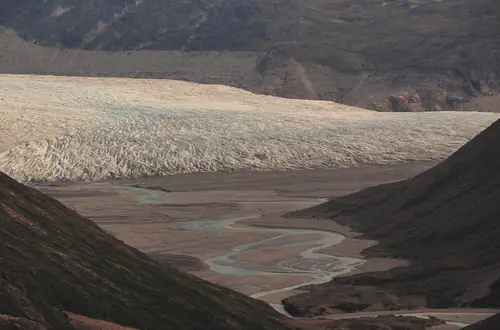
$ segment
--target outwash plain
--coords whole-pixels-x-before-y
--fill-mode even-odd
[[[445,158],[498,118],[499,114],[466,112],[396,113],[379,113],[325,101],[293,100],[255,94],[231,87],[164,80],[6,75],[0,75],[0,170],[20,181],[26,182],[118,179],[203,172],[236,171],[265,171],[352,167],[435,161]]]

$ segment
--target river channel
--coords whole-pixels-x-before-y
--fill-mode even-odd
[[[311,278],[307,282],[291,285],[276,289],[259,292],[249,295],[254,298],[260,298],[266,296],[294,290],[305,285],[320,284],[328,282],[333,278],[348,272],[366,261],[362,259],[334,256],[319,251],[340,243],[344,238],[341,234],[318,230],[279,228],[270,228],[246,226],[237,222],[259,217],[263,214],[255,214],[246,216],[213,220],[214,219],[181,222],[177,225],[178,229],[209,232],[228,232],[233,231],[260,232],[267,234],[267,238],[234,246],[224,253],[203,261],[211,270],[219,274],[238,277],[251,276],[297,276]],[[273,244],[273,248],[285,250],[299,246],[304,246],[304,250],[292,258],[285,258],[272,267],[238,260],[239,256],[250,251],[260,251],[260,245],[271,243],[271,241],[286,242],[286,238],[292,238],[288,241],[301,241],[293,243]],[[149,204],[175,205],[180,203],[165,201],[166,192],[139,188],[130,188],[138,197],[140,203]],[[259,201],[258,204],[275,203],[289,204],[293,203],[306,205],[303,207],[315,205],[311,200],[295,201]],[[241,201],[240,204],[257,203],[254,201]],[[282,313],[282,307],[272,305]],[[317,200],[318,204],[324,200]],[[309,265],[306,269],[303,265]]]

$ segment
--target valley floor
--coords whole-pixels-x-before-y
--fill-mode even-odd
[[[358,234],[329,220],[286,219],[280,216],[285,213],[317,204],[329,197],[343,195],[365,187],[410,177],[430,167],[435,163],[400,165],[328,170],[273,172],[202,173],[140,179],[86,183],[52,183],[40,184],[36,187],[91,219],[126,243],[154,256],[165,260],[198,276],[268,302],[277,309],[282,309],[280,300],[297,293],[303,285],[325,283],[333,277],[349,273],[389,269],[406,264],[404,260],[384,259],[362,260],[360,251],[376,242],[355,238]],[[452,329],[488,316],[492,312],[484,311],[472,317],[464,311],[451,316],[458,320],[446,327]],[[449,321],[450,314],[437,316]],[[334,318],[356,316],[337,314]],[[196,265],[196,259],[203,261],[204,266]],[[387,314],[382,312],[368,315],[374,316]],[[355,317],[368,316],[361,313]],[[182,255],[191,257],[183,260]]]
[[[292,220],[279,217],[284,213],[314,205],[333,195],[340,195],[389,180],[402,179],[426,169],[430,164],[349,169],[284,172],[261,172],[205,173],[124,181],[113,181],[89,183],[55,183],[39,185],[40,190],[58,199],[81,214],[88,217],[126,243],[153,255],[188,255],[201,260],[208,266],[203,269],[190,271],[203,278],[226,286],[249,295],[275,303],[294,293],[293,288],[308,284],[317,284],[328,281],[334,276],[357,270],[375,270],[405,263],[397,260],[379,260],[366,262],[360,258],[359,252],[374,242],[354,239],[355,233],[326,220],[312,224],[304,220]]]

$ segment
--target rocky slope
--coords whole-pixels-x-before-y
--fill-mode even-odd
[[[434,318],[426,319],[421,319],[414,317],[397,316],[389,315],[373,317],[364,317],[356,319],[345,319],[332,321],[327,329],[352,330],[422,330],[431,329],[435,326],[443,325],[445,322]]]
[[[122,55],[135,50],[179,51],[196,63],[199,57],[203,63],[209,53],[228,52],[236,57],[233,61],[216,63],[213,76],[216,82],[241,61],[249,74],[238,73],[226,79],[222,83],[280,96],[332,100],[379,110],[410,111],[449,109],[467,109],[492,110],[496,108],[486,96],[495,95],[500,87],[500,41],[496,34],[500,27],[500,7],[496,0],[413,1],[407,0],[378,1],[348,0],[327,1],[315,0],[234,1],[224,0],[211,1],[205,0],[165,1],[154,0],[98,1],[87,2],[74,0],[23,0],[0,3],[0,23],[25,39],[44,46],[75,49],[117,51]],[[139,73],[130,69],[134,67],[145,75],[211,82],[204,73],[196,70],[204,65],[177,71],[167,64],[149,56],[142,57],[139,64],[118,66],[111,74],[135,76]],[[84,68],[73,70],[74,74],[96,75],[100,71]],[[22,69],[22,62],[16,66],[0,65],[0,71]],[[57,66],[67,66],[71,59],[58,57]],[[100,55],[92,63],[101,62]],[[44,72],[44,66],[39,66],[39,72]],[[468,102],[478,97],[480,101]]]
[[[499,329],[500,327],[500,314],[497,314],[493,316],[482,321],[466,327],[465,326],[464,330],[486,330]]]
[[[26,318],[13,317],[5,315],[0,315],[0,330],[17,330],[21,329],[28,330],[47,330],[46,327],[38,323],[24,319]]]
[[[0,315],[6,315],[0,319],[0,324],[8,329],[9,324],[26,324],[35,329],[72,329],[70,321],[63,311],[86,316],[140,329],[287,329],[279,314],[266,304],[229,290],[214,285],[155,262],[145,255],[107,234],[93,223],[36,190],[22,185],[0,173],[0,274]]]
[[[411,179],[400,182],[372,187],[353,194],[333,200],[310,209],[294,213],[289,216],[314,217],[328,217],[342,224],[348,225],[369,237],[381,241],[377,245],[365,251],[368,256],[394,256],[412,261],[412,266],[385,272],[358,275],[337,279],[330,283],[313,288],[310,292],[287,300],[288,308],[297,314],[320,314],[318,306],[323,305],[349,311],[374,308],[390,309],[413,308],[425,305],[432,307],[468,306],[481,307],[500,307],[500,301],[500,242],[497,238],[500,233],[499,219],[500,215],[500,176],[498,170],[500,166],[500,122],[499,120],[447,159],[435,167]],[[386,296],[383,301],[373,301],[376,296]]]
[[[98,228],[95,224],[34,189],[21,185],[0,172],[0,312],[0,330],[25,329],[29,330],[66,329],[98,330],[169,329],[249,329],[254,330],[293,329],[318,330],[343,328],[354,329],[370,327],[374,329],[423,329],[430,324],[440,324],[438,320],[427,320],[408,317],[389,317],[343,320],[284,320],[265,303],[251,299],[238,293],[214,285],[173,269],[156,263],[140,252],[127,246]],[[161,264],[183,266],[192,259],[160,258]]]

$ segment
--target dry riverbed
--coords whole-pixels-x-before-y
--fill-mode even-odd
[[[300,292],[300,286],[327,282],[333,277],[349,273],[389,269],[406,263],[404,261],[389,259],[363,259],[359,252],[376,242],[357,238],[358,234],[328,220],[287,219],[280,216],[285,213],[317,204],[331,196],[340,195],[368,186],[413,176],[434,164],[421,164],[310,171],[251,173],[243,172],[193,174],[122,181],[83,183],[57,183],[38,185],[39,189],[51,195],[91,219],[126,243],[157,257],[166,256],[163,261],[178,260],[183,255],[201,260],[205,267],[192,267],[182,260],[179,267],[205,279],[268,302],[277,309],[281,309],[280,300]],[[461,321],[466,315],[449,315],[456,324],[448,326],[458,328],[458,324],[470,321]]]
[[[420,164],[333,170],[251,173],[240,172],[195,174],[128,181],[115,181],[88,183],[40,184],[40,189],[93,220],[101,226],[128,244],[155,255],[187,255],[203,261],[207,267],[199,270],[188,267],[188,271],[210,281],[226,286],[254,297],[275,303],[288,296],[295,294],[302,285],[325,283],[333,277],[352,272],[385,269],[400,265],[402,261],[387,259],[365,261],[360,256],[360,251],[375,242],[356,239],[356,234],[332,222],[320,221],[293,220],[281,218],[282,214],[320,203],[330,196],[344,193],[382,182],[400,179],[416,174],[432,164]]]

